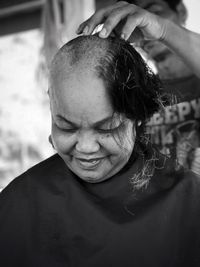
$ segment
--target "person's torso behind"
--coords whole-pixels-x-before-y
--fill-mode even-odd
[[[200,80],[194,76],[191,77],[164,82],[165,91],[174,95],[176,104],[166,107],[164,112],[155,114],[147,125],[147,132],[150,133],[152,143],[156,145],[162,153],[169,155],[175,158],[181,165],[194,171],[195,173],[200,174]]]

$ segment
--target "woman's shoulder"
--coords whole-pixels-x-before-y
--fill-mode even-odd
[[[60,177],[62,173],[67,171],[67,169],[63,161],[58,154],[54,154],[54,155],[46,159],[35,165],[17,177],[12,180],[2,191],[0,195],[1,200],[5,197],[11,197],[17,195],[23,195],[25,196],[32,192],[38,188],[42,188],[46,183],[48,184],[52,182],[56,177]]]

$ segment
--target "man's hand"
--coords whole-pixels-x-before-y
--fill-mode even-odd
[[[104,38],[108,37],[111,33],[116,35],[130,42],[135,43],[139,42],[143,39],[150,40],[165,40],[167,20],[162,18],[147,11],[133,4],[130,4],[124,1],[120,1],[120,2],[97,11],[87,20],[80,25],[77,31],[77,34],[81,34],[88,35],[92,34],[96,27],[101,24],[104,24],[103,27],[99,33],[100,37]]]

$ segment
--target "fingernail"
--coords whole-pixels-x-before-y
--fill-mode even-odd
[[[79,26],[76,31],[77,34],[81,33],[80,32],[80,26]]]
[[[99,36],[100,34],[100,37],[106,37],[107,33],[107,31],[104,27],[100,32]]]
[[[120,35],[121,39],[124,39],[125,41],[125,34],[123,33]]]
[[[82,33],[83,31],[83,26],[84,25],[80,24],[76,31],[78,33]]]
[[[125,39],[125,34],[123,33],[120,35],[121,39]]]
[[[89,31],[89,27],[87,25],[83,30],[83,34],[86,35],[87,35],[88,31]]]

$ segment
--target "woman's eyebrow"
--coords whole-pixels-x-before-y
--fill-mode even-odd
[[[113,120],[113,115],[108,117],[107,117],[101,120],[94,123],[93,122],[93,127],[97,127],[112,120]],[[75,127],[79,127],[79,125],[69,120],[61,115],[56,115],[56,118],[65,122]]]
[[[65,122],[75,127],[79,127],[78,126],[76,123],[72,122],[61,115],[56,115],[56,118]]]
[[[104,124],[105,123],[109,122],[113,120],[113,116],[109,116],[109,117],[103,119],[99,121],[94,123],[93,126],[96,127],[97,127]]]

